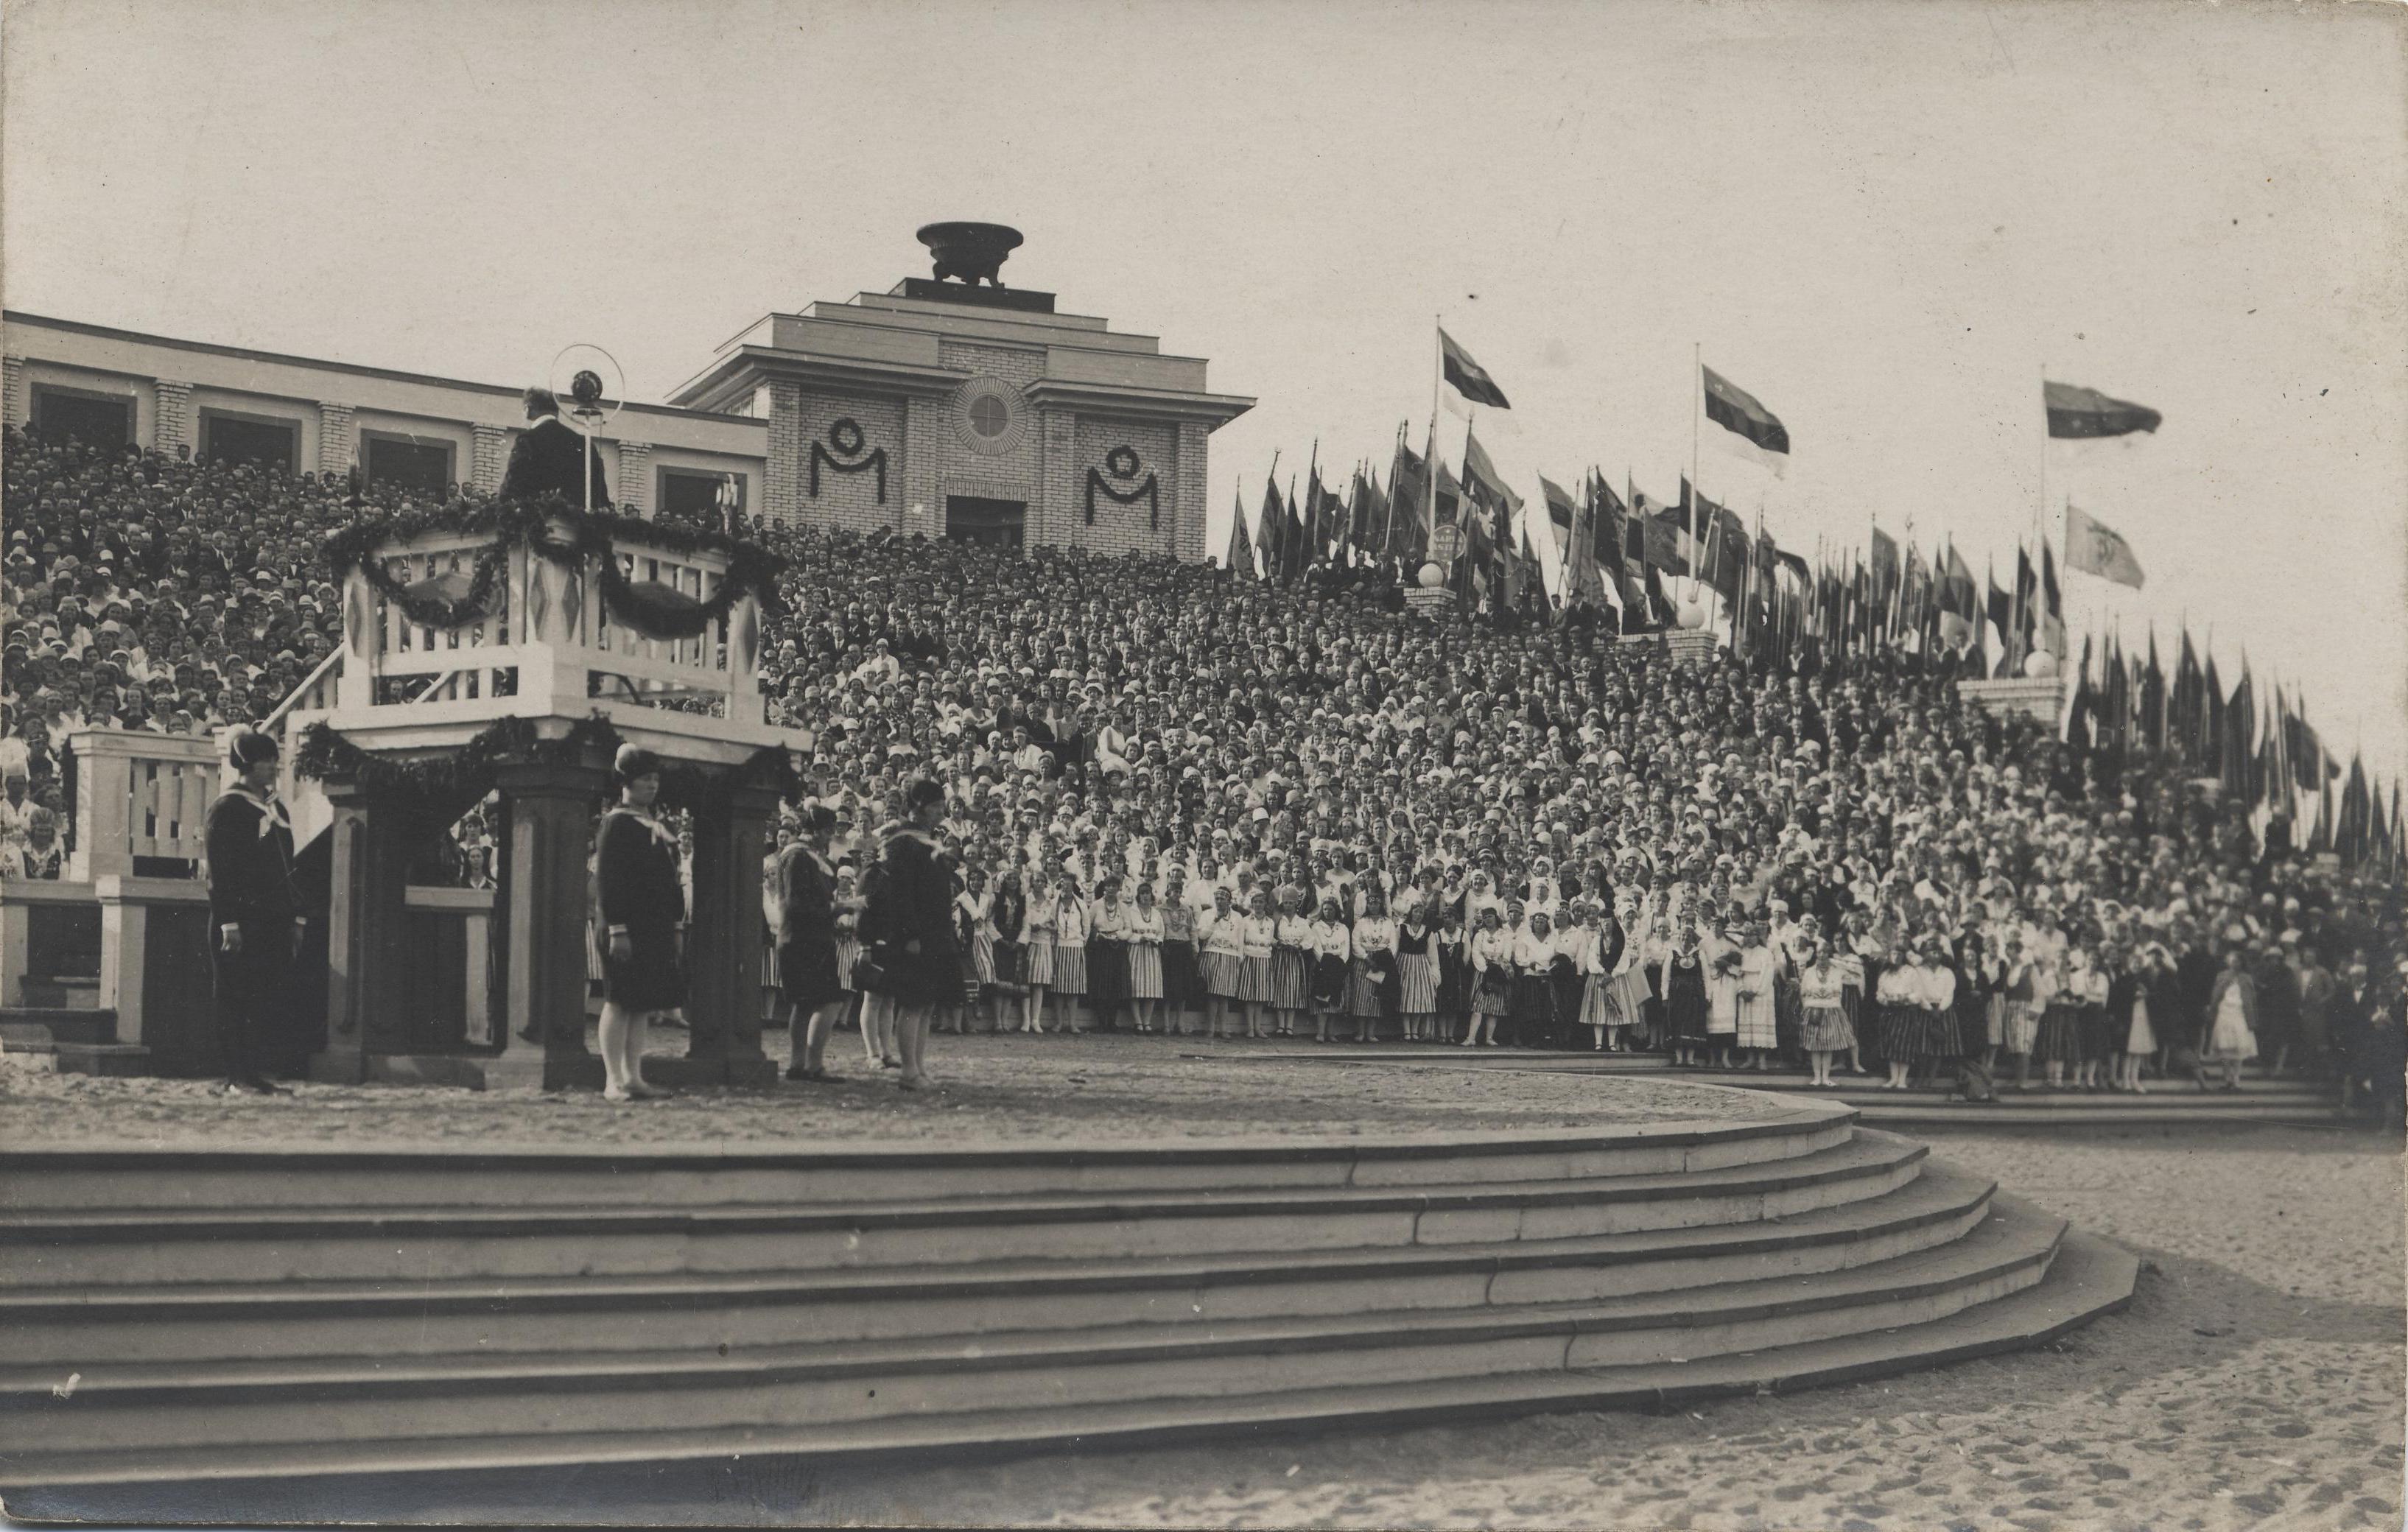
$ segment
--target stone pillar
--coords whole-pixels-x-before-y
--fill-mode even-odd
[[[510,447],[509,431],[505,427],[481,423],[472,426],[473,452],[471,467],[471,486],[477,493],[490,494],[498,491],[503,480]]]
[[[93,880],[102,917],[102,948],[98,1006],[116,1012],[115,1040],[122,1043],[145,1043],[143,993],[148,953],[149,903],[139,898],[126,896],[126,877],[111,875]]]
[[[648,516],[655,508],[651,458],[653,447],[649,443],[622,440],[618,445],[618,466],[612,481],[618,491],[620,504]]]
[[[767,1085],[775,1080],[775,1065],[763,1054],[759,988],[764,971],[761,866],[778,799],[774,789],[743,787],[696,814],[694,867],[694,903],[687,939],[689,1052],[673,1068],[654,1067],[655,1076],[667,1083]]]
[[[163,379],[155,380],[156,408],[154,414],[153,447],[161,454],[173,457],[178,447],[188,447],[198,456],[199,445],[194,435],[191,407],[192,383]]]
[[[322,786],[331,809],[332,866],[328,942],[327,1046],[310,1061],[310,1078],[322,1081],[355,1084],[367,1078],[371,1055],[407,1052],[406,970],[408,960],[406,891],[411,847],[408,816],[398,805],[374,801],[357,780],[330,777]]]
[[[895,465],[901,491],[896,500],[907,517],[912,505],[924,506],[927,514],[918,527],[933,539],[942,539],[947,525],[939,471],[944,450],[946,401],[940,396],[912,395],[905,403],[900,462]]]
[[[503,981],[504,1012],[497,1029],[503,1052],[485,1066],[487,1083],[556,1089],[572,1086],[598,1088],[604,1077],[600,1060],[585,1047],[588,912],[591,901],[589,851],[605,773],[593,766],[524,762],[506,764],[497,769],[497,784],[509,806],[507,909],[495,913],[508,931]]]
[[[23,358],[15,356],[0,357],[0,420],[22,426],[30,424],[30,407]]]
[[[347,474],[359,461],[357,437],[353,428],[354,408],[348,404],[321,401],[318,454],[319,471]]]
[[[1029,546],[1070,546],[1084,543],[1087,531],[1082,519],[1078,494],[1081,484],[1079,466],[1076,461],[1076,416],[1068,408],[1040,408],[1037,428],[1040,431],[1039,473],[1036,497],[1028,508],[1024,541]]]

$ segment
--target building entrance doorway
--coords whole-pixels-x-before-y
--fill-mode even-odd
[[[1025,502],[955,495],[947,497],[945,534],[950,539],[1016,551],[1023,548]]]

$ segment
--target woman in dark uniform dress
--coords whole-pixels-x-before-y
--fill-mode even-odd
[[[604,1002],[598,1029],[606,1076],[605,1098],[618,1103],[670,1095],[644,1083],[640,1067],[651,1018],[684,1004],[683,940],[686,920],[677,838],[651,811],[661,786],[662,765],[655,755],[636,746],[624,746],[613,763],[621,801],[602,817],[596,854],[596,931],[603,944]]]
[[[223,1094],[265,1095],[284,1093],[265,1078],[272,1020],[299,944],[298,902],[292,877],[294,849],[289,815],[272,797],[280,751],[274,737],[248,727],[234,730],[226,739],[226,770],[236,784],[211,804],[206,816],[204,870],[208,896],[214,1001],[225,1069]]]
[[[804,811],[799,838],[780,852],[775,870],[781,915],[774,952],[781,995],[790,1008],[791,1060],[785,1078],[796,1081],[820,1081],[827,1078],[823,1057],[826,1040],[850,996],[839,981],[837,955],[835,869],[826,858],[835,815],[828,806],[815,803]]]
[[[944,789],[933,780],[916,779],[906,791],[905,819],[885,837],[863,923],[876,943],[875,987],[892,1000],[896,1009],[895,1029],[900,1059],[899,1089],[924,1090],[926,1042],[935,1009],[960,1002],[961,961],[953,921],[953,872],[932,832],[944,809]]]

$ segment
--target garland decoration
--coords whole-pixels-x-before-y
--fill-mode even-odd
[[[507,763],[570,764],[613,757],[624,739],[607,717],[597,712],[573,723],[566,737],[549,740],[538,737],[530,720],[506,718],[480,732],[451,755],[411,761],[381,757],[364,751],[322,722],[309,725],[293,756],[295,776],[307,779],[346,778],[396,805],[459,813],[494,789],[499,766]],[[680,763],[666,763],[658,803],[664,807],[708,813],[724,809],[729,794],[741,787],[757,786],[774,789],[783,802],[799,801],[804,787],[786,747],[766,746],[734,769],[709,770]]]
[[[829,428],[826,445],[813,441],[809,454],[808,493],[814,499],[821,494],[820,470],[824,466],[838,473],[853,474],[874,469],[876,475],[875,496],[877,504],[885,505],[887,489],[887,453],[882,447],[860,457],[866,437],[860,425],[850,418],[838,418]]]
[[[601,511],[584,513],[555,494],[523,501],[488,500],[356,520],[326,537],[324,551],[338,583],[355,570],[386,599],[400,602],[414,623],[449,628],[480,620],[511,550],[521,547],[566,570],[581,573],[589,563],[595,565],[606,609],[613,619],[653,639],[692,638],[704,633],[749,594],[776,609],[785,560],[758,546],[714,530]],[[379,551],[394,543],[435,535],[490,537],[494,540],[480,553],[470,593],[458,603],[411,594],[381,566]],[[629,580],[613,547],[619,537],[648,544],[673,554],[717,553],[729,559],[726,573],[710,597],[701,600]],[[566,541],[552,540],[553,523],[568,528]]]
[[[1148,505],[1150,528],[1159,530],[1158,483],[1156,476],[1149,471],[1142,481],[1125,491],[1114,486],[1096,469],[1090,466],[1085,477],[1084,519],[1087,525],[1096,523],[1096,494],[1098,490],[1117,504],[1133,505],[1142,500]],[[1105,463],[1112,477],[1126,481],[1135,479],[1140,465],[1137,452],[1125,443],[1111,450]]]

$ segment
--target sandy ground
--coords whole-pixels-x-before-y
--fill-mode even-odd
[[[1268,1057],[1276,1045],[1135,1037],[942,1037],[932,1043],[931,1072],[940,1088],[915,1095],[896,1090],[894,1074],[868,1066],[856,1035],[839,1033],[827,1049],[831,1082],[687,1092],[668,1100],[613,1108],[594,1093],[298,1084],[288,1097],[222,1097],[209,1081],[98,1078],[0,1067],[0,1134],[43,1144],[376,1140],[477,1142],[482,1146],[720,1141],[747,1144],[990,1138],[1155,1140],[1261,1133],[1401,1134],[1437,1124],[1467,1131],[1594,1126],[1680,1119],[1738,1120],[1780,1110],[1742,1094],[1672,1081],[1596,1081],[1536,1072],[1416,1068],[1394,1064],[1359,1069]],[[660,1051],[682,1051],[681,1034],[656,1038]],[[776,1036],[770,1052],[782,1067],[785,1038]]]
[[[1664,1414],[1592,1413],[979,1463],[615,1470],[397,1483],[291,1499],[280,1512],[313,1519],[411,1517],[497,1525],[560,1520],[574,1505],[609,1506],[615,1520],[687,1524],[1439,1527],[1961,1529],[2400,1527],[2401,1521],[2404,1353],[2402,1163],[2397,1144],[2337,1130],[2241,1127],[2092,1130],[2079,1137],[1948,1135],[1937,1153],[2140,1253],[2146,1262],[2133,1306],[2043,1349],[1880,1382],[1715,1403]],[[1409,1071],[1359,1071],[1133,1058],[1120,1042],[946,1042],[997,1089],[1038,1094],[1109,1049],[1133,1070],[1178,1069],[1198,1092],[1248,1091],[1247,1122],[1292,1122],[1348,1111],[1367,1132],[1416,1114]],[[85,1128],[121,1116],[93,1096],[19,1080],[0,1100],[11,1127]],[[1126,1074],[1060,1109],[1083,1125],[1133,1121],[1105,1101],[1167,1091],[1160,1080]],[[185,1511],[256,1524],[259,1487],[182,1488]],[[1526,1123],[1500,1101],[1465,1098],[1488,1082],[1448,1075],[1444,1110]],[[431,1092],[418,1110],[468,1117],[526,1104]],[[796,1111],[782,1096],[715,1104],[715,1116]],[[280,1123],[340,1106],[307,1095],[271,1106]],[[1495,1081],[1525,1099],[1545,1081],[1518,1074]],[[591,1124],[600,1109],[566,1103],[553,1110]],[[883,1084],[851,1088],[894,1102]],[[1159,1120],[1192,1124],[1195,1107]]]

